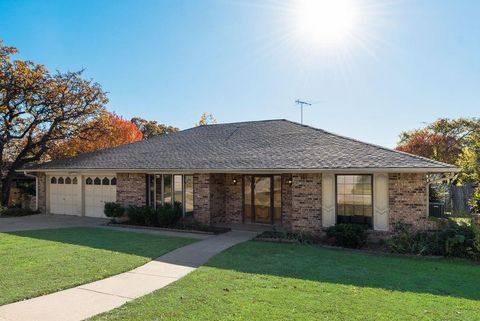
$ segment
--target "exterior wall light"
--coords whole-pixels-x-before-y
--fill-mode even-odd
[[[291,186],[292,184],[292,178],[288,178],[287,180],[287,184]]]
[[[234,178],[232,180],[233,185],[236,185],[237,184],[237,180],[238,179]]]

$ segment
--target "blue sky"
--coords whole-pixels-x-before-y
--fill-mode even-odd
[[[449,0],[357,0],[363,14],[354,39],[349,43],[330,48],[319,48],[304,38],[297,37],[290,32],[292,17],[283,8],[294,5],[295,0],[276,1],[208,0],[134,1],[110,0],[56,1],[0,0],[0,37],[6,44],[18,47],[21,51],[20,58],[45,64],[49,69],[64,71],[85,68],[85,76],[99,82],[109,94],[110,102],[108,108],[127,118],[138,116],[183,128],[191,127],[204,111],[214,114],[219,122],[228,122],[280,118],[300,121],[300,110],[293,102],[299,97],[316,103],[305,110],[305,123],[337,133],[393,148],[401,130],[416,128],[439,117],[480,116],[480,0],[453,1]]]

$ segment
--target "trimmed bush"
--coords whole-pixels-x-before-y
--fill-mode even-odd
[[[358,224],[338,224],[327,229],[327,236],[334,239],[336,245],[352,248],[359,248],[365,245],[367,241],[367,226]]]
[[[160,227],[169,227],[175,225],[179,221],[182,216],[182,211],[180,206],[173,206],[169,204],[165,204],[157,209],[157,217],[158,223]]]
[[[149,226],[156,226],[157,224],[156,213],[154,209],[148,206],[142,206],[140,207],[136,206],[129,206],[126,211],[130,223],[135,224]]]
[[[106,202],[104,208],[104,214],[108,217],[115,218],[123,216],[125,213],[125,208],[123,208],[120,204],[112,202]]]

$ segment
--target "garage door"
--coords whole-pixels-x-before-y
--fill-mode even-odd
[[[116,178],[113,176],[90,176],[85,178],[85,215],[93,217],[105,217],[104,212],[104,204],[108,202],[116,202]]]
[[[75,176],[53,176],[49,177],[50,213],[55,214],[77,215],[81,215],[81,190],[78,178]]]

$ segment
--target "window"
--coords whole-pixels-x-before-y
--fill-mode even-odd
[[[372,175],[336,175],[337,211],[337,224],[346,223],[351,223],[366,224],[372,227],[373,219],[373,210]]]
[[[162,183],[162,175],[159,174],[154,176],[155,182],[155,192],[154,190],[155,195],[156,205],[157,207],[162,206],[163,202]],[[151,175],[152,177],[153,179],[153,175]]]
[[[94,180],[94,185],[101,185],[101,179],[98,177],[97,176]]]
[[[110,180],[106,177],[104,177],[102,181],[102,185],[110,185]]]
[[[184,210],[185,208],[185,215],[193,215],[193,176],[189,175],[185,175],[187,176],[184,176],[184,183],[185,199],[184,204],[185,202]]]
[[[51,182],[49,183],[53,184],[57,184],[57,180],[56,177],[52,177],[51,180]]]
[[[163,175],[163,181],[164,195],[163,200],[164,204],[172,204],[172,175]]]
[[[191,175],[173,174],[175,175],[167,174],[158,174],[154,175],[147,175],[146,185],[147,183],[147,204],[152,207],[157,208],[165,204],[174,204],[182,209],[185,215],[189,215],[193,214],[193,176]]]
[[[76,177],[74,177],[72,181],[72,184],[77,185],[78,183],[78,181]]]
[[[71,184],[71,178],[69,177],[68,176],[65,180],[65,184]]]
[[[173,182],[174,192],[174,202],[175,206],[180,206],[178,207],[183,208],[183,184],[182,175],[175,175],[173,176],[174,184]]]
[[[58,180],[58,184],[64,184],[64,178],[62,177],[61,176]]]
[[[113,177],[111,180],[111,185],[116,185],[117,184],[117,180],[116,177]]]
[[[93,183],[93,182],[92,178],[88,177],[86,180],[86,185],[92,185]]]
[[[282,191],[281,183],[282,181],[281,176],[277,175],[275,176],[274,177],[274,222],[279,223],[281,223],[282,216],[281,215],[281,203],[282,205],[281,199],[282,195],[281,191]]]

